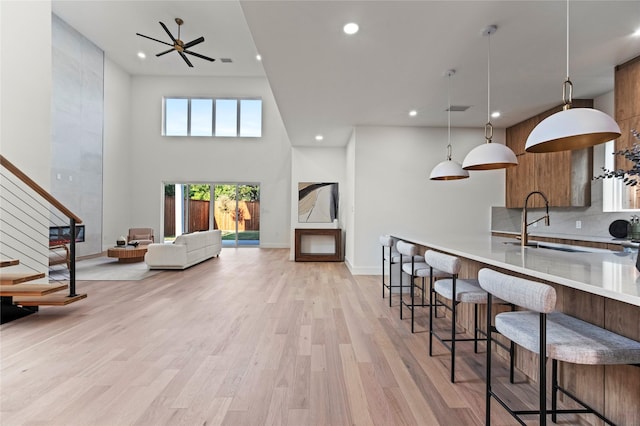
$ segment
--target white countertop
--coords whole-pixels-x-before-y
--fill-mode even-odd
[[[422,236],[417,233],[409,235],[392,234],[393,237],[425,246],[490,265],[598,295],[635,305],[640,307],[640,273],[635,267],[637,252],[600,252],[596,253],[576,252],[566,252],[544,248],[522,247],[518,244],[512,244],[515,240],[507,238],[493,237],[488,233],[484,235],[458,236]]]

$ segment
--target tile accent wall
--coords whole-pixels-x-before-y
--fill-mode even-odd
[[[84,221],[86,233],[85,242],[77,245],[78,256],[101,252],[103,183],[103,123],[104,52],[57,16],[52,14],[52,78],[51,193]]]

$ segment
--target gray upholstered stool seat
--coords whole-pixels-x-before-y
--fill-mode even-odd
[[[413,265],[410,263],[403,263],[402,268],[403,271],[408,274],[417,277],[429,277],[431,274],[430,269],[430,265],[425,262],[423,256],[416,256],[416,260]],[[438,270],[433,271],[435,277],[444,277],[448,275],[443,272]],[[418,260],[418,258],[422,258],[422,261]]]
[[[448,278],[441,278],[436,281],[431,277],[430,282],[430,304],[429,347],[429,356],[433,355],[433,337],[439,340],[451,353],[451,366],[450,379],[453,384],[455,380],[455,364],[456,342],[465,341],[474,341],[474,353],[478,351],[478,341],[484,341],[478,335],[485,335],[491,332],[492,328],[488,327],[487,332],[483,332],[478,325],[478,304],[488,304],[489,294],[481,288],[477,279],[458,279],[458,275],[462,265],[461,261],[458,257],[428,249],[425,253],[425,260],[432,266],[431,270],[434,274],[435,268],[439,268],[439,273]],[[474,323],[473,338],[458,337],[456,332],[457,308],[458,303],[474,303]],[[451,320],[450,335],[447,339],[434,330],[434,312],[439,306],[451,311]],[[513,344],[510,348],[504,347],[509,350],[511,361],[510,377],[513,382]],[[449,304],[442,302],[435,297],[437,295],[449,301]],[[492,303],[505,303],[497,298]]]
[[[579,364],[601,365],[622,364],[631,364],[640,362],[640,343],[597,326],[559,312],[548,313],[546,320],[546,340],[547,356],[555,360]],[[535,353],[539,353],[539,316],[537,312],[522,311],[497,314],[495,325],[498,330],[519,345]]]
[[[391,308],[392,302],[391,292],[392,294],[392,288],[399,288],[400,284],[393,284],[393,279],[394,269],[393,265],[403,263],[410,263],[412,259],[408,256],[402,256],[395,248],[395,243],[394,238],[389,235],[380,235],[379,240],[382,247],[382,297],[385,298],[385,289],[389,289],[389,305]],[[385,270],[388,264],[388,269],[389,277],[388,282],[385,282]],[[415,262],[424,262],[424,258],[421,256],[415,256]]]
[[[486,424],[491,424],[490,411],[492,397],[501,403],[520,423],[524,424],[520,416],[535,414],[539,415],[541,425],[545,425],[547,413],[552,415],[552,421],[556,422],[557,413],[592,413],[608,424],[613,425],[611,421],[559,385],[558,380],[558,361],[591,365],[640,364],[640,343],[595,325],[559,312],[554,312],[556,301],[556,293],[554,288],[546,284],[504,274],[488,269],[481,269],[478,275],[481,287],[493,295],[527,309],[526,311],[506,312],[496,315],[495,326],[503,335],[529,351],[547,356],[539,356],[539,406],[537,410],[515,410],[508,408],[508,404],[491,389],[491,350],[488,344],[487,357],[486,419]],[[557,396],[558,390],[584,407],[584,409],[557,409]],[[546,358],[552,358],[551,390],[551,409],[547,409],[546,394]],[[487,315],[488,321],[491,313],[489,308]]]

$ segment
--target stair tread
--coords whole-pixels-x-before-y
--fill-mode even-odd
[[[1,268],[6,267],[18,265],[20,263],[18,259],[6,259],[0,261],[0,266]]]
[[[45,277],[45,273],[22,272],[8,273],[4,272],[0,272],[0,285],[5,286],[15,285],[38,279]]]
[[[63,306],[87,298],[87,294],[77,294],[76,296],[70,297],[66,294],[57,293],[44,296],[25,296],[14,298],[13,304],[25,306]]]
[[[7,285],[0,285],[0,296],[28,296],[45,295],[66,289],[69,285],[65,284],[37,284],[21,283],[23,284]]]

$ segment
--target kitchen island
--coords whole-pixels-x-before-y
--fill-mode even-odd
[[[475,278],[479,269],[487,267],[512,275],[543,282],[554,286],[558,295],[556,309],[627,337],[640,341],[640,272],[635,268],[637,251],[610,252],[604,249],[591,252],[571,252],[569,247],[558,246],[554,248],[530,247],[521,247],[518,240],[487,235],[431,236],[417,234],[391,234],[394,238],[414,243],[426,248],[448,253],[462,258],[463,265],[460,278]],[[588,366],[563,364],[561,368],[561,380],[567,387],[618,424],[640,424],[640,369],[636,366]],[[533,380],[537,380],[537,356],[519,348],[516,359],[516,366]],[[472,329],[473,319],[471,307],[461,305],[459,324],[468,330]],[[593,421],[593,416],[585,416],[586,421]]]

